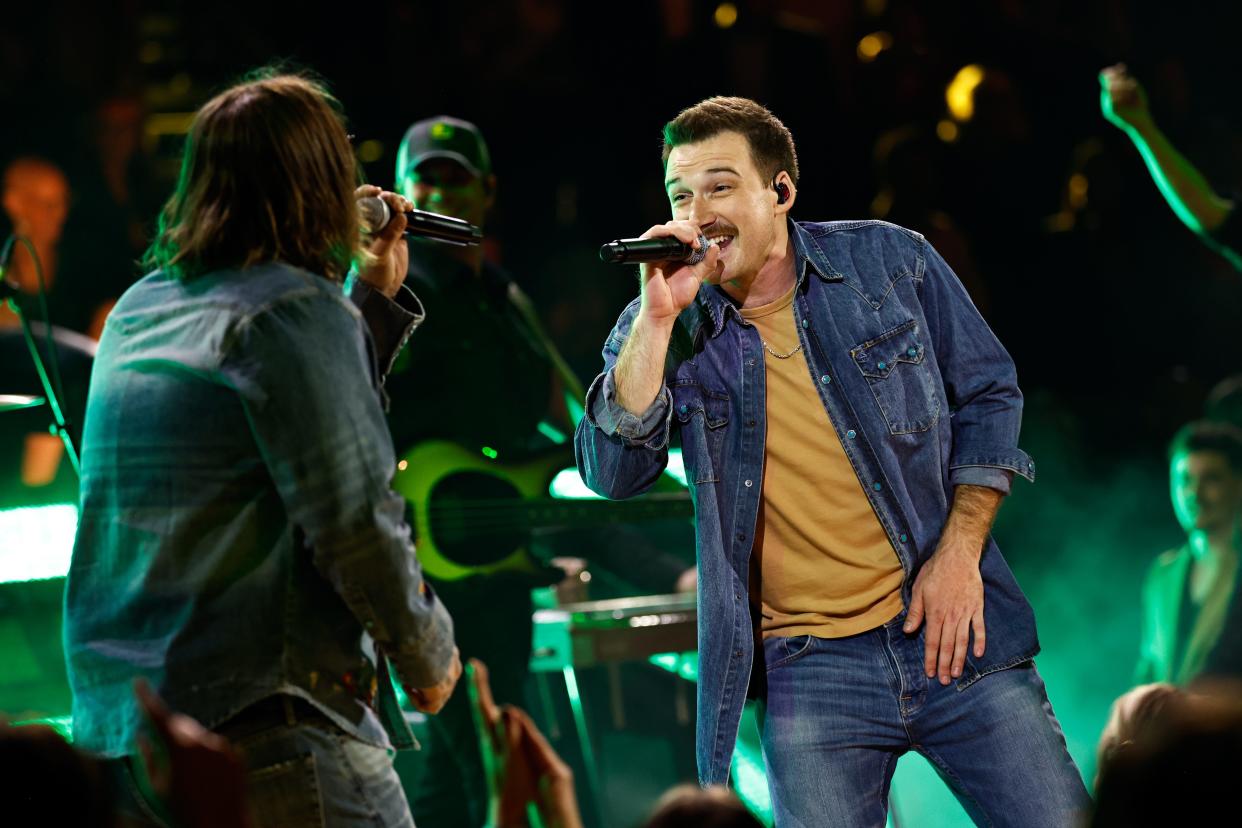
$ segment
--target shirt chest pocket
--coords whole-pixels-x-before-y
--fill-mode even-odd
[[[698,484],[718,481],[729,416],[729,397],[726,392],[709,389],[694,381],[679,381],[670,385],[673,401],[673,415],[677,419],[688,480]]]
[[[931,366],[925,360],[925,344],[917,320],[910,320],[851,349],[851,358],[866,380],[891,434],[904,434],[929,430],[938,421],[940,402]]]

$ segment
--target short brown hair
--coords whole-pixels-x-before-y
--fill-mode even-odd
[[[705,100],[684,110],[664,127],[662,161],[666,165],[672,148],[705,140],[724,132],[736,132],[746,137],[756,169],[770,182],[782,171],[786,171],[796,186],[799,176],[797,158],[793,138],[787,127],[766,108],[754,101],[746,98],[717,96]]]
[[[339,281],[360,249],[359,221],[353,191],[359,180],[356,162],[345,129],[339,104],[322,84],[304,76],[265,69],[214,97],[197,112],[187,137],[178,186],[162,210],[158,232],[143,261],[148,267],[166,269],[185,279],[213,270],[279,260]]]
[[[1170,462],[1180,454],[1188,454],[1194,452],[1215,452],[1223,455],[1233,474],[1242,476],[1242,430],[1230,424],[1205,420],[1189,422],[1177,431],[1169,445],[1168,453]]]

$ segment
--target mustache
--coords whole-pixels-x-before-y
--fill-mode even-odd
[[[724,235],[737,236],[737,228],[726,222],[717,221],[706,227],[701,230],[702,234],[709,238],[718,235]]]

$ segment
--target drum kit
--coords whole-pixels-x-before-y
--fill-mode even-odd
[[[45,403],[44,398],[30,395],[0,394],[0,414],[9,411],[37,407]]]
[[[0,247],[0,311],[9,308],[20,324],[20,329],[0,331],[0,396],[0,414],[48,405],[53,421],[51,432],[61,437],[76,474],[79,470],[78,456],[64,416],[64,390],[59,369],[66,360],[82,365],[80,357],[85,356],[87,366],[93,358],[96,342],[73,331],[53,326],[46,317],[42,322],[29,320],[19,300],[22,293],[19,283],[5,277],[5,268],[15,244],[20,240],[26,244],[35,262],[41,285],[43,277],[34,248],[27,239],[21,239],[14,231]],[[25,364],[32,367],[43,396],[25,393],[11,393],[4,387],[10,383],[31,386],[36,384],[18,367]],[[36,334],[45,340],[49,352],[45,355],[36,343]],[[23,348],[29,352],[29,363],[18,355]],[[52,373],[50,377],[44,360],[51,360]]]
[[[80,423],[86,388],[96,345],[95,341],[72,330],[32,321],[20,328],[0,329],[0,508],[40,504],[54,492],[31,490],[28,482],[20,482],[18,471],[28,444],[28,435],[50,432],[61,437],[65,445],[64,456],[76,474],[78,457],[65,418]],[[72,496],[76,491],[76,479],[62,477],[55,489],[56,496]]]

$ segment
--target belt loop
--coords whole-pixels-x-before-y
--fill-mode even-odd
[[[293,726],[297,724],[297,720],[292,697],[286,694],[281,694],[280,696],[284,713],[285,723],[289,726]]]

